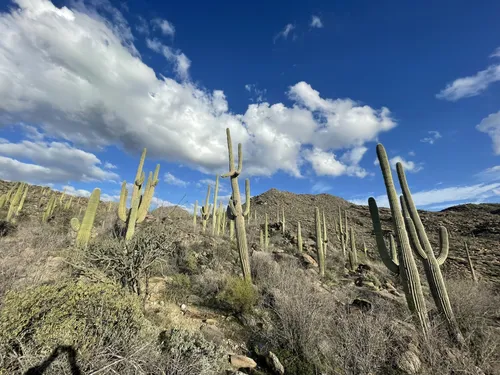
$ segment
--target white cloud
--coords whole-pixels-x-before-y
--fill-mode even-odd
[[[398,162],[401,163],[406,173],[407,172],[416,173],[422,170],[423,168],[422,164],[416,163],[417,162],[407,160],[400,156],[396,156],[388,160],[393,170],[396,170],[396,165]],[[374,165],[378,165],[380,164],[378,159],[374,159]]]
[[[104,164],[104,168],[107,169],[117,169],[117,166],[109,162],[105,162]]]
[[[230,128],[234,144],[242,142],[244,157],[244,174],[269,176],[279,170],[299,178],[304,161],[301,151],[313,147],[343,153],[377,139],[380,134],[396,126],[387,107],[378,110],[349,99],[330,99],[322,97],[307,82],[299,82],[287,91],[293,105],[261,103],[252,104],[241,114],[231,113],[223,91],[204,89],[187,80],[181,82],[159,75],[143,62],[134,45],[130,29],[118,11],[106,8],[112,19],[108,20],[79,2],[77,8],[58,8],[47,0],[19,0],[20,9],[0,13],[0,97],[0,125],[24,123],[38,125],[48,137],[62,138],[78,146],[90,145],[101,149],[112,144],[134,154],[147,147],[149,157],[180,163],[207,173],[227,169],[227,148],[224,129]],[[179,77],[188,70],[189,59],[152,39],[150,46],[170,56],[178,68]]]
[[[287,39],[289,34],[295,29],[295,25],[294,25],[290,23],[286,25],[285,26],[278,34],[276,34],[273,40],[274,42],[275,43],[277,39],[282,38],[286,40]]]
[[[442,138],[441,134],[437,131],[428,131],[428,134],[431,135],[420,140],[422,142],[431,144],[431,145],[435,143],[438,139]]]
[[[412,192],[412,196],[416,206],[419,207],[425,207],[440,204],[440,207],[445,208],[457,204],[486,199],[492,197],[500,196],[500,183],[493,183],[491,184],[479,184],[467,186],[456,187],[452,187],[415,192]],[[375,198],[379,207],[389,207],[388,199],[386,195],[382,195]],[[350,200],[353,204],[367,205],[368,198],[362,200],[358,199]],[[400,193],[398,188],[398,190],[398,196]]]
[[[139,16],[138,17],[138,22],[135,28],[138,33],[145,35],[149,35],[149,27],[147,22],[143,17]]]
[[[58,142],[34,142],[25,140],[19,143],[14,143],[6,142],[0,143],[0,159],[0,178],[11,180],[19,180],[31,182],[55,182],[78,181],[98,181],[117,180],[119,177],[116,173],[105,170],[98,166],[102,163],[95,155],[73,147],[66,143]],[[28,163],[23,160],[28,160],[34,163]]]
[[[486,133],[490,136],[493,142],[493,147],[495,155],[500,155],[500,112],[496,112],[498,113],[491,114],[487,117],[482,120],[476,127],[477,130],[481,132]]]
[[[161,54],[170,62],[174,65],[174,69],[177,75],[180,79],[185,80],[189,78],[189,69],[191,65],[191,61],[185,54],[178,50],[174,50],[170,47],[163,44],[156,39],[153,40],[148,38],[146,41],[147,47],[156,52]]]
[[[168,184],[177,186],[184,187],[188,185],[188,182],[182,180],[176,177],[172,174],[168,172],[164,174],[164,181]]]
[[[320,17],[313,15],[311,19],[310,26],[310,27],[317,28],[323,28],[323,24],[320,18]]]
[[[167,20],[158,18],[152,20],[152,24],[157,28],[161,28],[160,29],[163,35],[169,36],[173,37],[175,33],[175,28],[173,24]]]
[[[436,95],[437,98],[452,101],[456,101],[463,98],[475,96],[486,90],[489,85],[500,80],[500,64],[497,63],[490,66],[484,70],[478,72],[474,75],[457,79],[451,83],[447,84],[446,88]],[[499,57],[500,47],[489,57]]]
[[[323,182],[316,182],[311,188],[311,192],[314,194],[318,194],[325,193],[331,190],[332,188],[332,186]]]
[[[484,181],[499,181],[500,179],[500,165],[496,165],[498,166],[491,167],[484,170],[475,175],[477,177]]]
[[[362,168],[356,165],[346,165],[339,161],[333,153],[324,151],[318,148],[314,148],[313,150],[305,150],[303,154],[305,159],[311,163],[313,169],[317,175],[338,176],[345,174],[362,178],[366,176],[367,172]],[[350,155],[345,159],[352,159],[349,161],[356,161],[361,159],[358,154],[354,156]],[[354,154],[359,153],[359,151],[355,151]]]

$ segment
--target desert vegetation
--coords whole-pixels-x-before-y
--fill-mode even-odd
[[[150,208],[158,181],[160,165],[145,178],[144,165],[148,150],[142,152],[130,196],[124,180],[119,202],[101,202],[98,187],[85,199],[22,182],[0,182],[0,374],[299,374],[500,374],[499,211],[498,205],[454,208],[438,214],[417,211],[402,164],[396,165],[402,196],[398,197],[386,151],[380,143],[376,149],[391,209],[379,209],[374,198],[368,199],[369,208],[356,206],[334,196],[300,196],[272,190],[251,199],[250,181],[245,179],[245,198],[240,192],[239,176],[244,168],[244,150],[238,144],[236,161],[228,128],[228,173],[217,177],[213,192],[209,184],[205,201],[194,205],[194,215],[178,207]],[[219,178],[230,178],[232,193],[227,208],[218,201]],[[477,232],[486,224],[497,229]],[[475,219],[475,228],[466,227]]]

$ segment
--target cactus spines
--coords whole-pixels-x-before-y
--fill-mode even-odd
[[[474,269],[472,261],[470,255],[469,249],[466,240],[464,243],[467,260],[468,266],[471,273],[472,278],[475,283],[478,283],[478,279]]]
[[[217,173],[214,191],[213,214],[212,212],[212,236],[215,235],[216,230],[217,218],[217,202],[218,198],[219,182],[219,176]]]
[[[464,344],[465,341],[461,333],[454,315],[440,268],[440,263],[444,262],[448,254],[448,235],[445,227],[440,227],[440,242],[442,247],[438,259],[435,255],[411,195],[403,167],[401,163],[397,163],[396,167],[403,195],[405,205],[403,209],[405,214],[406,224],[412,242],[423,263],[432,296],[437,308],[443,316],[447,324],[451,336],[460,344]]]
[[[370,212],[377,241],[377,247],[381,256],[382,260],[391,271],[398,269],[401,277],[408,307],[412,313],[422,332],[424,337],[428,338],[429,324],[420,278],[414,257],[411,248],[402,213],[399,208],[398,199],[392,176],[390,164],[385,150],[382,144],[378,144],[376,150],[386,189],[393,220],[394,228],[399,251],[398,255],[399,261],[399,267],[393,262],[387,250],[382,234],[380,220],[376,203],[374,198],[370,197],[368,202],[370,207]]]
[[[316,207],[315,210],[316,237],[316,245],[317,253],[319,268],[320,277],[324,277],[325,271],[325,259],[323,248],[322,234],[322,230],[320,212],[318,207]]]
[[[229,127],[226,130],[229,158],[229,172],[221,177],[225,178],[229,177],[231,181],[232,191],[232,199],[229,200],[229,205],[233,215],[235,216],[235,229],[238,249],[243,276],[246,282],[251,283],[251,273],[249,256],[248,251],[248,245],[246,235],[245,221],[238,181],[238,177],[241,173],[243,160],[242,153],[242,146],[240,142],[238,145],[238,166],[235,170],[234,158],[231,137]]]
[[[299,221],[297,224],[297,244],[299,253],[302,253],[303,251],[303,243],[301,229],[301,225]]]
[[[202,221],[202,230],[204,234],[206,230],[207,221],[209,217],[210,213],[210,206],[209,202],[210,196],[211,187],[212,186],[208,185],[206,198],[205,201],[205,205],[200,208],[201,217]]]
[[[353,227],[351,225],[350,230],[350,242],[351,248],[349,252],[349,262],[350,270],[353,271],[357,268],[358,263],[357,256],[357,252]]]
[[[100,189],[96,188],[93,191],[89,199],[88,203],[83,220],[80,225],[78,218],[73,218],[71,221],[71,226],[74,230],[78,230],[78,233],[76,241],[76,246],[82,248],[86,248],[90,238],[100,198]]]

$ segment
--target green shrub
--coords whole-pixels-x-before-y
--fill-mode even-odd
[[[50,353],[57,345],[72,345],[83,359],[88,359],[98,346],[112,347],[118,352],[131,340],[135,340],[146,323],[141,310],[139,301],[134,296],[126,295],[119,287],[110,284],[63,281],[55,284],[38,286],[18,292],[13,291],[6,294],[0,314],[0,344],[4,349],[16,351],[16,348],[27,346],[34,349],[39,353]]]
[[[190,295],[191,289],[191,281],[189,276],[185,274],[178,273],[171,276],[171,280],[168,284],[166,290],[166,295],[167,299],[173,300],[175,302],[181,302],[184,298],[184,300]]]
[[[258,298],[257,293],[252,284],[245,282],[245,280],[239,277],[229,277],[224,288],[217,298],[221,302],[228,308],[237,313],[249,312],[257,302]]]

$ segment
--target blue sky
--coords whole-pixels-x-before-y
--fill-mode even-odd
[[[384,144],[393,163],[402,161],[418,208],[437,210],[463,202],[500,202],[500,2],[486,0],[479,5],[464,1],[442,2],[359,1],[355,2],[254,2],[244,5],[239,2],[161,2],[146,1],[110,2],[102,0],[78,1],[18,0],[0,4],[0,178],[46,184],[84,196],[95,187],[101,187],[104,199],[117,199],[122,179],[132,182],[142,147],[149,148],[145,170],[152,170],[160,162],[162,178],[156,190],[159,204],[181,204],[187,207],[204,199],[207,183],[227,170],[226,126],[231,129],[234,143],[243,143],[244,165],[241,183],[249,177],[253,196],[273,188],[300,193],[328,193],[365,205],[369,196],[377,196],[381,206],[388,204],[374,149],[378,141]],[[228,180],[222,182],[220,195],[226,200],[230,192]]]

